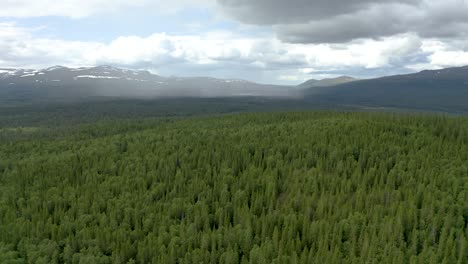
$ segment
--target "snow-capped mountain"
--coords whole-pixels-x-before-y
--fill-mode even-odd
[[[244,96],[291,97],[298,96],[297,91],[288,86],[266,85],[235,79],[220,79],[204,77],[164,77],[153,74],[147,71],[135,71],[106,66],[71,68],[56,66],[39,70],[0,68],[0,95],[25,101],[34,100],[61,99],[72,100],[90,97],[109,97],[140,98],[169,97],[221,97]]]

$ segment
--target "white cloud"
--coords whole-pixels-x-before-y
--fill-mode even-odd
[[[424,64],[427,68],[468,64],[468,53],[442,41],[421,39],[413,34],[404,34],[377,40],[360,40],[338,45],[324,44],[296,44],[284,43],[272,36],[248,37],[222,31],[207,33],[200,35],[175,35],[159,33],[146,37],[128,36],[119,37],[108,43],[85,41],[70,41],[40,37],[36,37],[33,29],[19,27],[13,23],[0,23],[0,67],[11,67],[40,68],[58,64],[68,66],[88,66],[100,64],[109,64],[131,68],[150,69],[165,75],[200,75],[220,77],[246,78],[254,81],[269,82],[287,82],[291,83],[317,76],[324,76],[328,77],[339,74],[348,74],[358,76],[366,70],[393,69],[400,71],[421,68]]]
[[[446,42],[434,39],[433,39],[423,41],[421,49],[423,53],[427,54],[427,61],[423,63],[419,63],[407,65],[406,67],[413,70],[417,71],[429,69],[439,69],[448,67],[463,66],[468,65],[468,51],[464,50],[465,46],[460,45],[460,41],[466,43],[466,40],[462,41],[458,40]]]
[[[162,0],[79,0],[1,0],[0,17],[29,17],[52,16],[62,16],[66,17],[79,18],[97,14],[123,11],[124,12],[126,8],[137,7],[150,8],[155,11],[164,12],[173,12],[183,8],[194,7],[210,7],[215,2],[212,0],[169,0],[171,1]]]

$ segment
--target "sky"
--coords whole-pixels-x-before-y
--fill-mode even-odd
[[[104,65],[149,71],[165,76],[206,76],[220,78],[238,78],[262,83],[285,84],[295,85],[309,79],[319,79],[345,75],[361,78],[368,78],[456,66],[468,65],[468,0],[286,0],[63,0],[0,0],[0,68],[46,68],[57,64],[70,67]]]

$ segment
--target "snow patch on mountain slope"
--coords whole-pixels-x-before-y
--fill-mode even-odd
[[[100,79],[121,79],[121,77],[109,76],[104,76],[88,75],[81,75],[74,77],[75,81],[77,79],[83,78]]]
[[[46,71],[52,71],[60,69],[67,69],[66,67],[60,66],[55,66],[51,67],[48,68],[44,70]]]
[[[29,74],[25,74],[20,76],[21,78],[34,76],[37,74],[33,73],[27,73]]]

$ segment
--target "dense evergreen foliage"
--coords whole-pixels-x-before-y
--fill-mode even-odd
[[[37,127],[0,129],[0,263],[289,263],[468,263],[468,119],[437,116],[410,116],[383,114],[334,113],[265,113],[203,118],[113,121],[55,129]]]
[[[245,112],[282,111],[297,111],[337,108],[331,105],[321,105],[317,103],[311,103],[300,100],[275,98],[247,97],[233,97],[229,98],[171,98],[142,100],[132,99],[125,100],[116,98],[98,98],[89,102],[35,104],[0,104],[0,127],[39,126],[61,126],[95,122],[105,120],[163,117],[181,117]],[[345,110],[359,108],[338,108]]]

